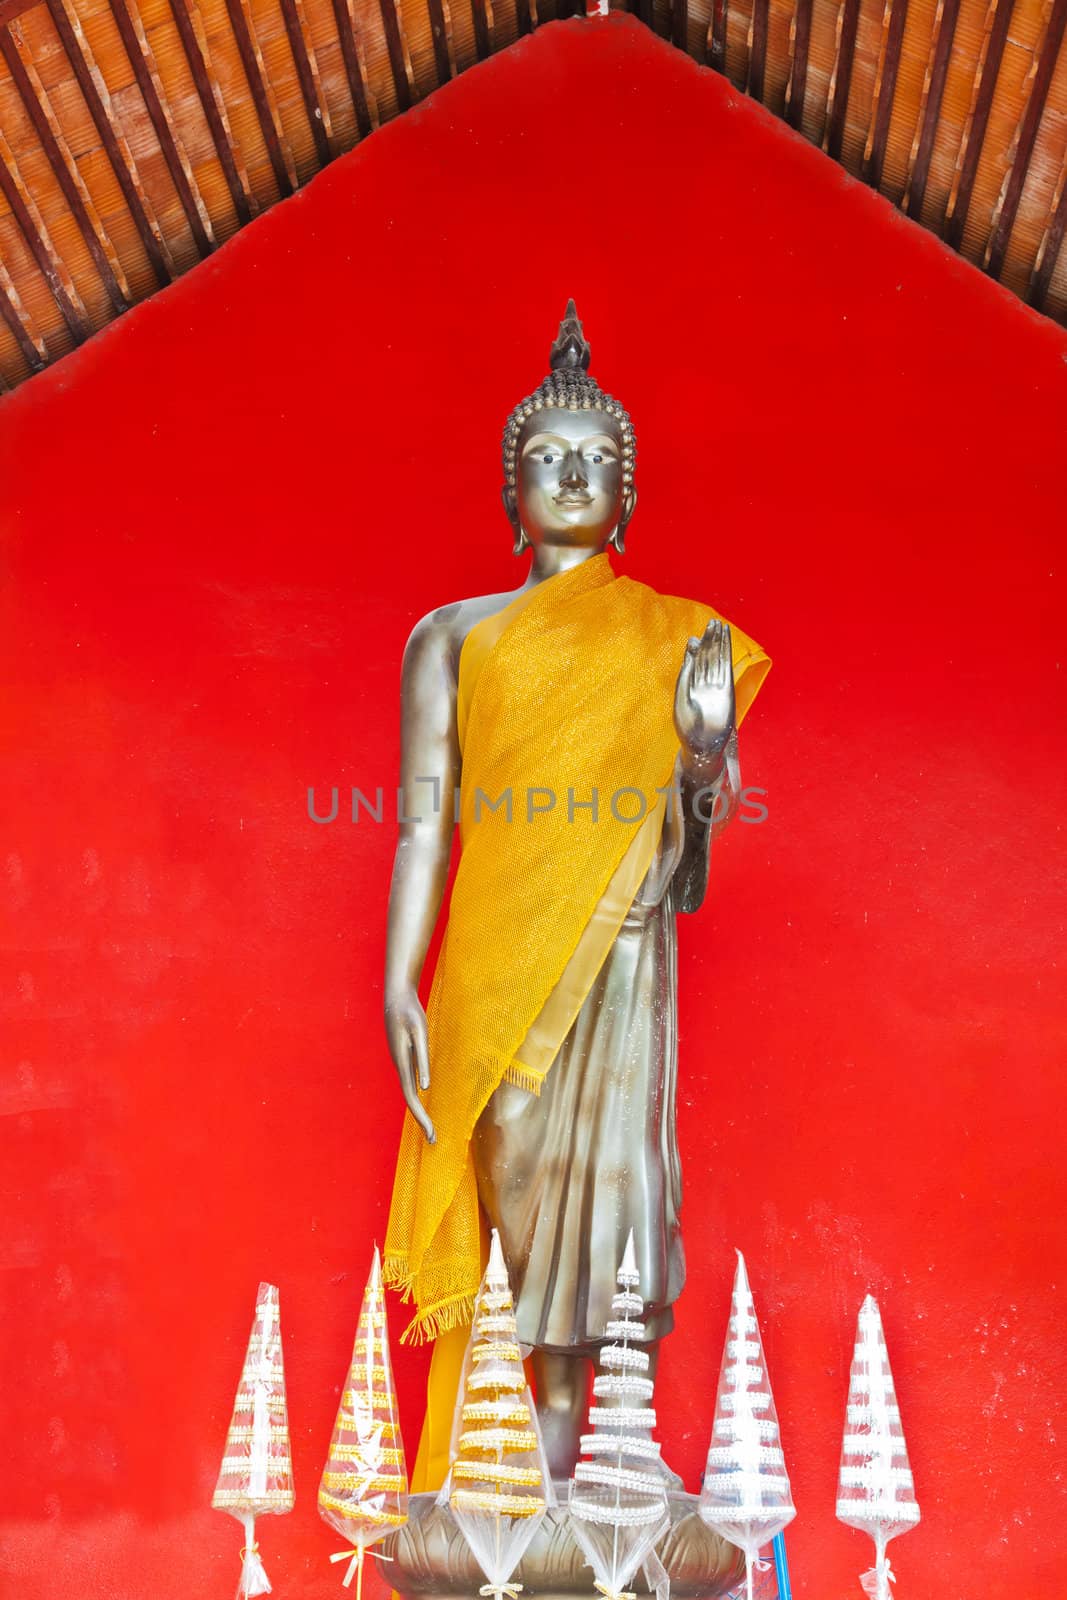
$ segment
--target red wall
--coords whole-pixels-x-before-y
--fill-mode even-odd
[[[716,78],[626,19],[551,26],[386,128],[187,277],[0,406],[6,588],[4,965],[2,1429],[5,1463],[0,1571],[20,1599],[227,1596],[237,1578],[238,1527],[208,1507],[259,1278],[280,1284],[299,1505],[261,1535],[278,1596],[326,1594],[340,1583],[313,1503],[373,1239],[382,1237],[401,1108],[380,1029],[382,951],[393,828],[308,822],[306,786],[391,784],[397,765],[397,667],[408,628],[431,605],[519,580],[498,498],[500,430],[509,407],[539,379],[567,295],[577,296],[601,379],[633,410],[641,496],[624,570],[719,606],[767,645],[776,667],[744,732],[744,777],[768,790],[766,823],[735,827],[718,850],[709,905],[681,929],[682,1146],[690,1279],[658,1391],[665,1453],[695,1486],[709,1431],[736,1244],[748,1254],[800,1513],[789,1537],[798,1596],[855,1595],[870,1543],[833,1521],[836,1470],[855,1314],[867,1289],[881,1297],[924,1522],[893,1549],[902,1595],[1027,1600],[1059,1587],[1063,1544],[1062,1377],[1062,902],[1054,897],[1063,810],[1061,562],[1067,342]],[[424,1355],[399,1360],[409,1451],[416,1439]]]

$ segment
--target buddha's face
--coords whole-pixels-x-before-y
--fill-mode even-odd
[[[622,441],[616,421],[604,412],[546,408],[530,417],[518,439],[515,494],[505,491],[505,503],[511,520],[520,526],[531,546],[549,545],[602,550],[615,530],[623,531],[636,501],[634,490],[623,486]]]

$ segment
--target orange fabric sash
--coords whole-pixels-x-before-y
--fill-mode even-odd
[[[523,1066],[522,1048],[640,829],[639,804],[650,814],[670,781],[678,745],[673,723],[674,690],[686,643],[715,613],[695,602],[667,597],[613,572],[602,554],[538,586],[485,655],[467,710],[460,798],[461,855],[445,934],[427,1008],[431,1086],[425,1098],[438,1138],[430,1147],[410,1115],[405,1119],[386,1241],[385,1277],[414,1297],[417,1314],[407,1336],[433,1337],[467,1318],[480,1280],[479,1211],[469,1140],[489,1097],[505,1078],[538,1093],[544,1073]],[[734,672],[740,721],[771,663],[752,639],[733,630]],[[645,828],[649,861],[657,836]]]

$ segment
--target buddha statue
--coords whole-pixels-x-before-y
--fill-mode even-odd
[[[589,375],[590,352],[572,300],[551,349],[549,376],[510,413],[503,436],[504,502],[517,556],[530,555],[527,577],[515,590],[444,604],[415,625],[402,662],[402,817],[390,892],[385,987],[386,1037],[407,1107],[386,1242],[386,1277],[415,1301],[412,1335],[436,1339],[427,1418],[413,1489],[437,1488],[447,1468],[448,1434],[466,1328],[483,1267],[486,1222],[499,1231],[512,1280],[520,1339],[530,1347],[539,1420],[554,1477],[571,1473],[622,1250],[632,1229],[644,1292],[651,1371],[684,1279],[676,1125],[676,914],[700,907],[708,877],[710,844],[739,799],[736,728],[771,666],[761,648],[704,604],[666,596],[615,572],[637,504],[635,434],[628,412]],[[442,905],[456,824],[462,848],[426,1011],[417,991]]]

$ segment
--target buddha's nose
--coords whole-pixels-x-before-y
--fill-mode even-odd
[[[587,487],[587,480],[582,468],[580,457],[576,451],[570,451],[565,459],[564,464],[564,470],[560,480],[561,486]]]

